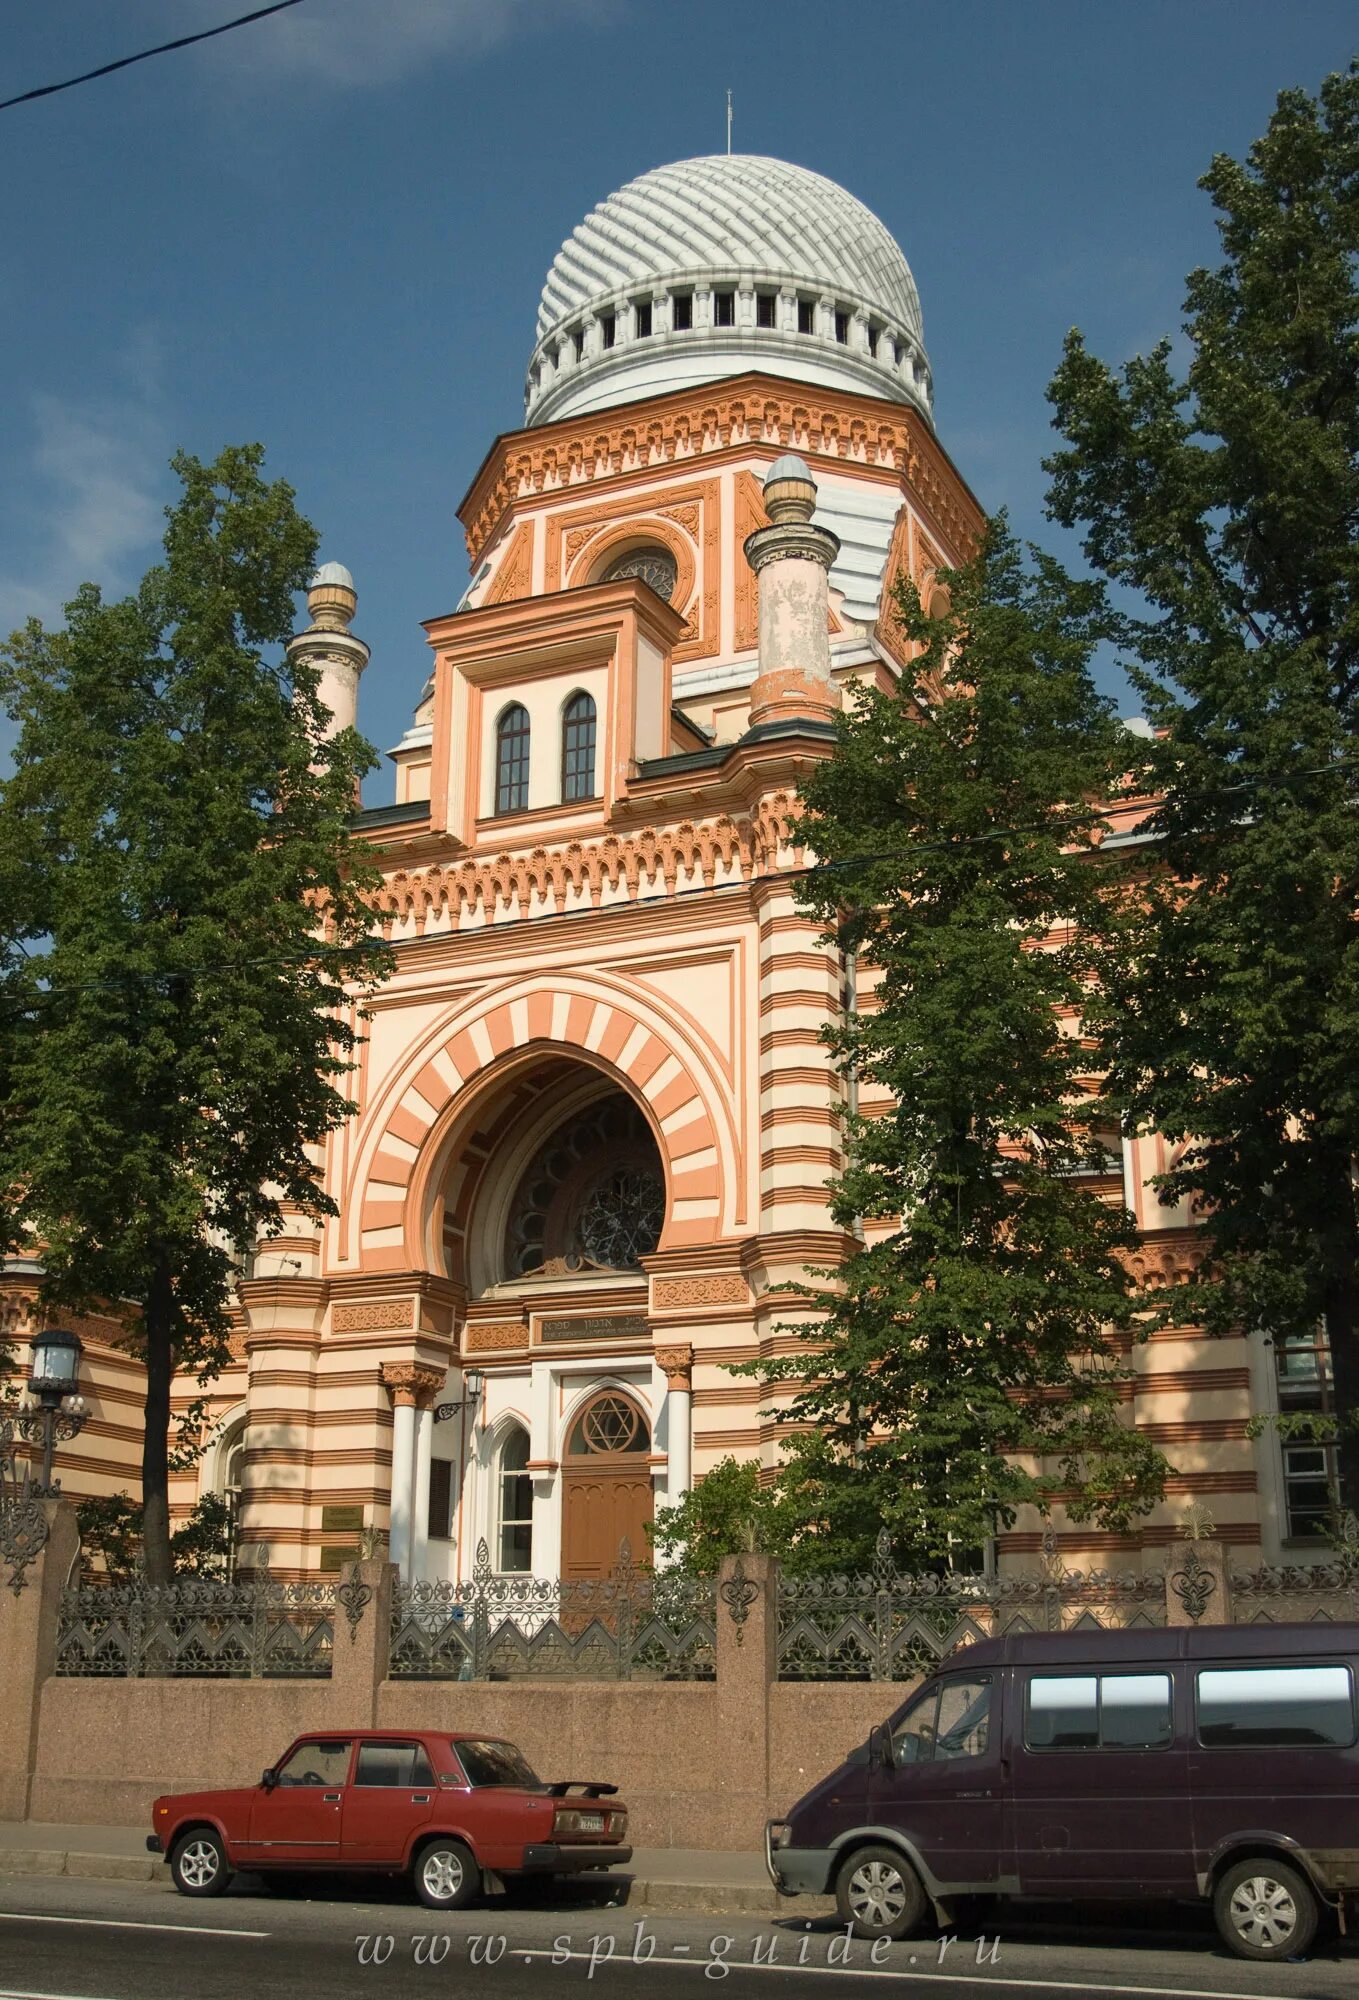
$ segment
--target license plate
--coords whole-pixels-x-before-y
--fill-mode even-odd
[[[601,1813],[581,1813],[579,1823],[581,1831],[585,1833],[602,1833],[605,1829],[605,1816]]]

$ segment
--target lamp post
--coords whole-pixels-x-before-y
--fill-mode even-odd
[[[444,1422],[463,1409],[470,1409],[475,1411],[480,1402],[484,1386],[484,1374],[480,1369],[472,1368],[464,1371],[463,1376],[464,1397],[460,1400],[441,1403],[434,1409],[435,1423]]]
[[[78,1392],[79,1365],[83,1347],[77,1334],[52,1327],[36,1334],[32,1342],[28,1386],[20,1399],[14,1428],[27,1443],[41,1443],[43,1453],[41,1482],[29,1489],[38,1497],[56,1497],[61,1486],[53,1476],[53,1456],[55,1444],[73,1439],[82,1429],[89,1411],[85,1400]]]

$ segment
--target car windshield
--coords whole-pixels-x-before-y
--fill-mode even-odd
[[[462,1764],[470,1785],[474,1787],[505,1786],[536,1786],[540,1781],[516,1746],[504,1740],[468,1740],[458,1739],[451,1745]]]

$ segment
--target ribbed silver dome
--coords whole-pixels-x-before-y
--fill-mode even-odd
[[[595,208],[562,244],[543,286],[526,398],[530,422],[541,422],[756,368],[810,382],[832,383],[930,408],[930,387],[918,292],[904,254],[882,222],[844,188],[800,166],[763,156],[715,155],[661,166],[629,183]]]

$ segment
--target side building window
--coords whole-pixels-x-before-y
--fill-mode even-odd
[[[498,720],[496,735],[496,767],[495,810],[497,815],[527,809],[529,800],[530,721],[527,709],[516,703],[507,708]]]
[[[1281,1440],[1284,1534],[1290,1540],[1324,1537],[1331,1533],[1338,1498],[1336,1448],[1324,1438],[1332,1423],[1335,1409],[1329,1340],[1323,1329],[1310,1337],[1277,1339],[1274,1348],[1278,1401],[1281,1415],[1306,1414],[1318,1416],[1320,1436]]]
[[[529,1572],[532,1566],[532,1527],[533,1497],[532,1476],[527,1470],[530,1446],[528,1432],[516,1424],[506,1435],[499,1451],[499,1500],[498,1567],[501,1572]]]
[[[592,799],[595,795],[596,731],[596,705],[589,693],[577,692],[567,703],[563,712],[561,796],[564,801]]]

